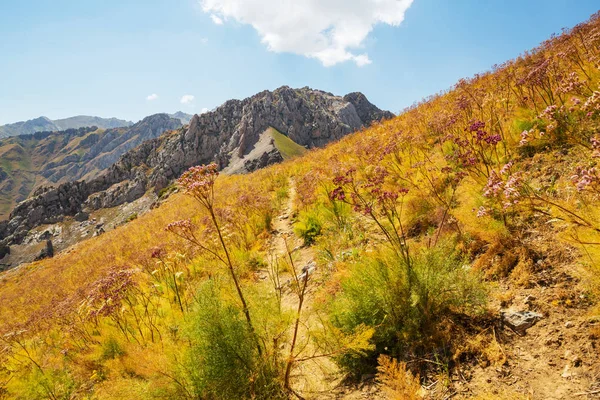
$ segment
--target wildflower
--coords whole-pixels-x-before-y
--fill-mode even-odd
[[[521,133],[521,139],[519,143],[520,146],[524,146],[528,144],[529,143],[531,131],[525,130]]]
[[[178,234],[179,233],[185,232],[189,232],[193,230],[193,224],[188,220],[179,220],[181,221],[176,221],[169,224],[168,223],[167,227],[164,229],[170,232]]]
[[[330,198],[331,200],[335,200],[344,201],[346,197],[345,193],[342,187],[336,187],[330,194]]]
[[[597,174],[597,170],[595,167],[589,168],[578,167],[575,174],[571,178],[572,182],[576,185],[576,189],[580,192],[584,191],[586,189],[591,185],[600,181]]]
[[[480,206],[477,212],[476,216],[479,218],[483,217],[488,215],[488,211],[484,206]]]
[[[512,174],[508,179],[504,185],[503,191],[503,195],[506,201],[504,203],[504,208],[507,208],[518,203],[518,200],[520,197],[519,187],[521,182],[520,177],[516,174]]]
[[[218,175],[218,166],[214,163],[208,164],[210,165],[196,166],[191,168],[184,173],[177,181],[178,185],[183,189],[184,193],[191,195],[207,207],[212,206],[214,184]]]
[[[505,175],[509,173],[510,171],[510,169],[513,165],[514,164],[512,160],[503,166],[500,172],[501,175]]]
[[[159,247],[154,247],[153,249],[152,247],[151,258],[161,258],[165,255],[165,251],[163,248]]]
[[[488,181],[484,189],[483,197],[497,197],[503,188],[503,182],[501,178],[496,174],[493,170],[488,179]]]

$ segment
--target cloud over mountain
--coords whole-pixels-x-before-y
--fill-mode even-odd
[[[325,66],[330,66],[347,61],[353,61],[359,66],[372,63],[367,54],[360,52],[365,40],[375,25],[382,24],[397,26],[403,21],[406,12],[414,0],[199,0],[205,13],[210,13],[214,23],[221,24],[229,20],[251,25],[258,33],[270,51],[294,53],[317,59]]]

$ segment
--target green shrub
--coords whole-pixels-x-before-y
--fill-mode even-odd
[[[125,221],[127,223],[137,219],[138,218],[138,214],[136,213],[131,213],[133,214],[129,215]]]
[[[321,235],[322,228],[322,224],[319,217],[318,213],[313,211],[314,212],[305,212],[300,214],[299,219],[295,226],[295,233],[303,239],[305,245],[309,245],[313,244],[316,238]]]
[[[119,343],[115,338],[111,336],[103,343],[102,348],[102,359],[106,360],[107,359],[114,359],[123,356],[125,352]]]
[[[408,351],[416,352],[436,347],[444,337],[440,329],[442,323],[462,314],[470,314],[480,309],[485,304],[485,292],[479,280],[465,267],[462,260],[446,245],[426,250],[412,257],[410,267],[402,260],[393,256],[374,258],[365,258],[353,268],[349,276],[342,281],[342,291],[330,300],[329,311],[332,323],[348,335],[365,326],[375,328],[371,341],[375,349],[362,354],[352,353],[344,354],[336,360],[341,367],[355,377],[365,373],[373,373],[377,364],[377,358],[384,353],[398,358]]]
[[[219,291],[218,284],[213,281],[207,281],[200,289],[197,296],[197,307],[191,318],[189,329],[189,337],[191,345],[186,363],[186,368],[193,393],[196,398],[209,399],[275,399],[284,397],[278,368],[271,359],[258,354],[255,337],[248,327],[241,309],[225,300]]]

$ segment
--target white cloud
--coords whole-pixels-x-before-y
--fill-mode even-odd
[[[212,13],[210,17],[214,24],[219,25],[223,25],[224,22],[223,19]]]
[[[207,38],[201,38],[200,41],[201,44],[207,44],[209,41],[209,39]]]
[[[189,94],[187,95],[183,95],[180,100],[181,104],[188,104],[192,103],[195,97],[194,95],[189,95]]]
[[[200,114],[203,114],[209,111],[208,108],[204,107],[206,108],[202,108]]]
[[[150,101],[157,100],[159,96],[156,94],[155,93],[148,95],[146,98],[146,100]]]
[[[199,0],[204,12],[211,13],[211,17],[216,24],[221,24],[229,18],[244,24],[250,24],[259,34],[263,43],[273,52],[289,52],[317,59],[325,66],[331,66],[341,62],[354,61],[359,67],[372,63],[367,54],[355,51],[364,46],[364,41],[375,25],[382,24],[397,26],[402,22],[406,11],[414,0]]]

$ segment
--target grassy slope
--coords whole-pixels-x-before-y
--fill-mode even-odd
[[[273,138],[275,143],[275,147],[279,150],[282,156],[285,160],[305,154],[307,150],[302,146],[296,143],[286,136],[279,132],[273,128],[270,128],[268,131]]]
[[[35,188],[53,183],[48,181],[40,174],[50,162],[58,163],[66,157],[72,154],[83,156],[90,148],[80,147],[80,142],[91,134],[101,133],[105,130],[98,130],[79,137],[74,137],[63,147],[58,148],[63,141],[65,135],[59,134],[53,135],[41,140],[23,140],[18,137],[6,138],[0,142],[0,167],[8,174],[8,178],[13,180],[12,190],[0,192],[0,219],[7,216],[14,207],[17,199],[23,199],[29,196]],[[54,144],[57,148],[50,152],[45,149]]]
[[[387,188],[408,187],[404,219],[411,232],[411,247],[428,246],[440,237],[462,237],[457,247],[485,279],[498,302],[509,303],[522,295],[529,285],[545,285],[538,279],[571,274],[541,307],[547,315],[587,314],[593,311],[588,300],[598,293],[594,285],[600,254],[596,245],[600,223],[600,207],[592,186],[579,193],[570,180],[578,165],[596,165],[589,140],[599,129],[600,107],[589,111],[582,105],[590,102],[600,81],[597,61],[600,56],[600,21],[596,18],[571,33],[547,42],[533,54],[502,66],[493,72],[460,82],[453,90],[410,108],[398,117],[345,138],[339,142],[279,165],[245,176],[220,177],[217,183],[217,203],[239,216],[248,214],[247,201],[260,192],[268,200],[258,208],[276,207],[290,177],[296,182],[297,197],[296,208],[301,212],[314,212],[327,204],[327,192],[333,189],[332,178],[351,167],[359,177],[368,178],[378,166],[388,171]],[[187,254],[186,278],[196,285],[212,272],[210,259],[201,258],[181,241],[163,230],[168,223],[185,217],[199,222],[203,216],[196,204],[183,195],[174,195],[161,207],[116,230],[83,243],[53,258],[3,274],[0,283],[0,329],[4,332],[25,328],[29,337],[46,338],[34,355],[47,371],[66,371],[76,387],[114,388],[110,396],[127,392],[125,386],[143,386],[142,392],[149,396],[149,388],[167,388],[171,383],[163,377],[168,368],[168,353],[176,354],[182,343],[167,338],[170,327],[183,323],[181,315],[165,307],[158,322],[166,336],[160,345],[137,346],[125,343],[129,355],[119,360],[105,360],[97,354],[115,330],[108,320],[95,329],[93,342],[83,349],[70,338],[58,335],[64,327],[83,327],[77,309],[89,292],[89,286],[114,266],[142,268],[155,262],[149,258],[153,247]],[[352,228],[366,239],[361,244],[332,229],[324,234],[318,249],[334,258],[318,266],[339,271],[324,284],[324,291],[334,293],[340,290],[339,282],[354,266],[345,254],[357,254],[368,258],[381,238],[359,218],[352,219]],[[477,352],[482,362],[503,364],[508,349],[500,351],[491,330],[454,345]],[[521,181],[519,201],[506,206],[505,190],[496,197],[483,196],[490,176],[503,176],[503,189],[507,183],[505,165],[510,164],[509,175]],[[17,367],[7,391],[18,393],[36,378]],[[471,128],[476,121],[483,121],[486,135],[499,135],[501,140],[496,146],[480,143]],[[269,232],[251,238],[250,247],[265,258]],[[565,106],[566,117],[538,117],[552,101]],[[520,146],[523,130],[533,128],[528,143]],[[587,335],[595,335],[593,326],[584,332],[582,346],[588,345]],[[59,354],[66,347],[73,355],[66,362]],[[246,286],[258,279],[246,272]],[[568,75],[584,84],[568,85]],[[105,374],[101,380],[95,373],[100,367]],[[485,347],[478,348],[475,341],[484,339]],[[576,284],[585,273],[587,284]],[[256,221],[246,221],[247,227],[256,227]],[[457,191],[450,190],[453,181]],[[581,298],[572,293],[585,293]]]

